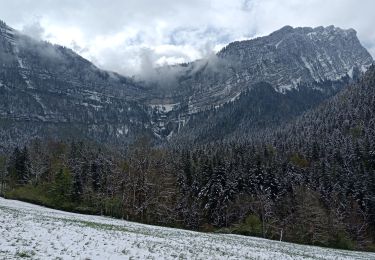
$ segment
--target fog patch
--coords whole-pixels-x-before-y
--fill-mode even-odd
[[[206,44],[206,46],[201,49],[201,55],[204,57],[196,61],[167,65],[169,64],[159,65],[160,56],[152,50],[147,48],[143,48],[140,54],[140,72],[135,77],[136,80],[145,82],[146,84],[151,85],[160,89],[168,89],[177,86],[181,80],[185,80],[199,73],[205,73],[209,74],[216,73],[225,73],[225,71],[227,66],[225,61],[217,55],[212,44]],[[174,59],[178,60],[177,55]]]
[[[45,29],[41,26],[40,21],[36,20],[31,23],[24,25],[21,32],[26,35],[37,40],[42,40],[45,32]]]

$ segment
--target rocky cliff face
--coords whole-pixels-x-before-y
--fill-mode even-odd
[[[0,121],[2,125],[0,137],[2,143],[15,142],[35,137],[48,135],[54,137],[71,136],[84,137],[104,141],[110,140],[120,144],[133,139],[136,133],[147,131],[150,119],[139,101],[147,96],[147,90],[129,79],[114,73],[103,71],[98,68],[69,49],[44,42],[39,42],[21,34],[2,23],[0,29]]]
[[[216,55],[207,59],[186,64],[161,68],[157,71],[162,79],[149,84],[139,83],[118,74],[101,70],[69,49],[44,42],[40,42],[23,35],[0,22],[0,125],[0,141],[3,145],[16,142],[22,143],[33,137],[46,136],[58,137],[65,136],[78,136],[98,141],[125,144],[132,141],[138,134],[149,134],[161,139],[170,138],[182,131],[202,132],[192,115],[206,113],[210,115],[210,125],[216,124],[215,133],[220,132],[223,116],[216,116],[226,104],[235,103],[239,106],[255,106],[249,110],[242,108],[237,116],[242,125],[247,125],[263,116],[260,110],[252,103],[255,99],[252,90],[256,85],[257,105],[265,104],[277,96],[284,95],[283,101],[277,107],[287,107],[285,117],[280,114],[279,121],[289,117],[293,108],[303,110],[311,107],[337,92],[341,87],[357,77],[373,62],[372,57],[361,45],[353,29],[343,30],[335,27],[301,28],[285,27],[267,36],[251,40],[231,43]],[[307,102],[310,106],[300,106],[311,94],[314,90],[314,102]],[[267,91],[259,91],[259,83],[266,83]],[[253,111],[259,112],[255,119]],[[274,112],[267,110],[270,115]]]
[[[343,30],[334,26],[311,28],[294,28],[287,26],[265,37],[263,37],[253,40],[233,43],[229,45],[218,54],[221,58],[238,61],[238,66],[241,71],[255,81],[266,81],[275,86],[276,90],[283,91],[297,87],[299,82],[312,82],[335,81],[340,79],[347,75],[352,76],[353,70],[356,69],[365,70],[373,61],[371,56],[367,51],[360,43],[354,29]]]

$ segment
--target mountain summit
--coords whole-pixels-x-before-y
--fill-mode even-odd
[[[295,89],[302,84],[309,84],[313,87],[318,83],[330,81],[338,81],[347,76],[354,77],[359,73],[365,71],[374,60],[369,53],[361,44],[357,37],[355,30],[351,29],[345,30],[332,26],[315,28],[303,27],[294,28],[290,26],[286,26],[266,36],[250,40],[234,42],[222,49],[216,56],[205,61],[197,61],[184,66],[177,70],[178,84],[175,86],[179,95],[183,90],[188,97],[191,111],[201,111],[213,105],[221,105],[234,99],[253,84],[264,82],[271,84],[276,91],[283,93],[288,90]]]
[[[245,77],[247,76],[256,81],[265,81],[269,82],[278,90],[282,91],[297,87],[298,83],[331,81],[339,80],[347,75],[352,76],[353,70],[358,69],[364,71],[374,61],[368,52],[360,43],[353,29],[344,30],[333,26],[312,28],[307,27],[301,28],[294,28],[287,26],[267,36],[248,41],[236,42],[230,44],[218,54],[220,57],[238,62],[240,69]]]

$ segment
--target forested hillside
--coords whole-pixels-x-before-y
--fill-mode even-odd
[[[374,250],[375,226],[375,69],[373,65],[358,83],[349,87],[317,108],[304,114],[292,123],[266,129],[264,131],[200,145],[173,144],[160,147],[151,146],[146,138],[140,138],[123,154],[110,147],[73,140],[69,142],[41,140],[34,140],[29,146],[16,148],[11,155],[3,155],[0,160],[1,193],[7,197],[25,200],[67,210],[108,215],[148,223],[208,231],[229,232],[309,244],[351,249]]]
[[[181,129],[179,133],[171,138],[171,142],[195,143],[199,144],[236,137],[241,137],[261,132],[268,128],[274,129],[276,127],[291,121],[308,110],[316,107],[323,101],[339,92],[349,84],[358,80],[358,78],[354,78],[344,77],[342,80],[333,82],[331,81],[316,83],[314,88],[309,84],[302,84],[296,89],[282,93],[276,91],[272,85],[266,82],[260,82],[249,87],[249,90],[241,94],[236,101],[227,103],[222,106],[195,114],[191,116],[188,123]]]

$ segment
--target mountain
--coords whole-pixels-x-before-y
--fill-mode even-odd
[[[120,144],[132,140],[137,132],[144,131],[148,123],[148,117],[139,101],[146,96],[150,96],[145,88],[131,80],[118,74],[101,70],[69,49],[60,46],[34,40],[1,23],[0,30],[0,116],[1,131],[0,138],[2,144],[17,142],[23,143],[32,137],[47,136],[55,137],[74,136],[88,137],[100,141],[110,141]]]
[[[170,131],[180,132],[181,124],[186,126],[185,133],[199,137],[202,131],[213,138],[227,134],[227,130],[222,133],[222,124],[227,123],[233,129],[240,124],[244,125],[244,129],[252,129],[267,117],[275,117],[275,113],[279,119],[270,123],[278,123],[294,115],[298,115],[336,93],[347,84],[354,81],[372,64],[373,60],[368,52],[360,43],[353,29],[343,30],[334,26],[311,28],[294,28],[287,26],[269,35],[251,40],[231,43],[217,54],[206,61],[198,61],[190,64],[165,68],[160,71],[162,75],[167,74],[168,69],[176,72],[176,83],[172,88],[168,97],[168,102],[173,104],[177,113],[171,113],[170,120],[163,121],[163,126],[169,125]],[[220,108],[224,106],[241,113],[237,115]],[[259,83],[271,87],[264,89],[259,89]],[[238,99],[247,99],[243,105],[239,105]],[[196,131],[199,124],[205,125]],[[273,101],[270,107],[263,107]]]
[[[356,81],[373,61],[372,57],[360,43],[353,29],[345,30],[336,27],[300,28],[285,27],[267,36],[251,40],[232,43],[210,58],[190,63],[159,68],[149,82],[136,81],[118,74],[101,70],[69,49],[32,39],[0,22],[0,123],[0,140],[4,147],[25,143],[32,138],[49,136],[59,138],[71,137],[86,138],[100,142],[116,144],[121,146],[133,141],[138,135],[147,135],[161,141],[195,136],[193,140],[213,140],[230,136],[245,129],[249,132],[287,121],[316,106],[321,102],[339,91],[350,82]]]
[[[267,36],[245,41],[231,43],[220,51],[217,55],[208,59],[178,66],[171,67],[161,70],[162,76],[170,70],[174,70],[179,82],[174,88],[180,91],[195,90],[189,98],[196,111],[212,105],[219,105],[236,97],[240,91],[246,89],[249,85],[263,81],[268,82],[280,93],[297,87],[301,83],[310,83],[339,80],[347,75],[352,76],[358,70],[364,71],[373,61],[372,57],[360,43],[353,29],[344,30],[333,26],[312,28],[294,28],[287,26]]]
[[[297,87],[299,83],[333,81],[339,80],[349,74],[351,77],[355,69],[365,70],[367,66],[372,63],[372,58],[366,50],[361,46],[354,29],[343,30],[334,26],[311,28],[294,28],[287,26],[267,36],[250,41],[236,42],[232,43],[221,51],[218,55],[223,58],[236,61],[239,60],[239,66],[243,76],[252,78],[252,81],[266,81],[271,83],[275,88],[275,90],[282,92]]]

